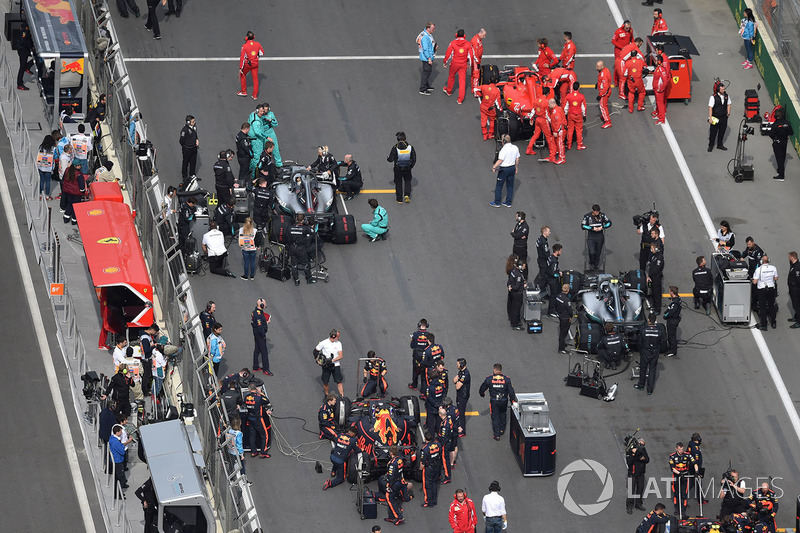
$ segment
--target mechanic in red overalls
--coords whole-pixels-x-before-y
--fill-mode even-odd
[[[548,40],[545,38],[541,38],[537,40],[538,46],[538,55],[534,65],[534,70],[538,72],[542,76],[548,75],[558,62],[558,58],[553,51],[548,45]]]
[[[643,61],[635,50],[631,52],[631,58],[625,61],[625,69],[624,74],[628,79],[628,108],[630,113],[633,113],[634,107],[634,100],[636,92],[638,91],[638,102],[637,111],[644,111],[645,88],[643,80],[643,76],[645,65]]]
[[[247,90],[246,75],[251,71],[253,82],[253,93],[252,97],[255,101],[258,97],[259,84],[258,75],[259,58],[265,54],[260,43],[256,42],[252,31],[247,31],[245,42],[241,49],[240,60],[239,74],[241,85],[241,91],[236,94],[239,96],[247,96]]]
[[[619,85],[619,93],[621,99],[627,101],[627,98],[625,93],[627,89],[627,79],[625,75],[625,62],[630,59],[632,51],[636,51],[640,58],[644,58],[640,47],[643,43],[643,39],[637,37],[633,42],[625,46],[621,51],[619,57],[615,60],[618,63],[619,77],[618,81]]]
[[[609,112],[608,103],[612,88],[612,84],[611,75],[608,68],[605,67],[603,61],[598,61],[596,64],[596,68],[598,75],[596,87],[598,91],[598,99],[601,115],[603,122],[602,129],[606,129],[612,126]]]
[[[669,31],[667,23],[663,17],[663,11],[659,8],[655,8],[653,15],[654,20],[650,35],[654,35],[666,33]]]
[[[586,146],[583,143],[583,125],[586,113],[586,100],[583,94],[579,92],[580,85],[577,81],[572,84],[572,91],[568,94],[564,100],[564,106],[567,116],[567,148],[571,150],[574,133],[577,138],[577,150],[585,150]]]
[[[550,123],[552,134],[557,150],[557,157],[552,151],[548,160],[553,163],[559,165],[565,163],[565,140],[567,123],[563,108],[557,105],[556,100],[552,98],[549,101],[549,111]]]
[[[564,34],[564,45],[560,57],[561,66],[566,69],[573,70],[575,62],[574,62],[577,51],[576,46],[572,40],[572,33],[567,31]]]
[[[476,62],[472,46],[465,38],[465,30],[459,29],[454,40],[449,45],[446,51],[443,63],[444,67],[450,62],[449,75],[447,85],[443,89],[444,93],[450,96],[455,82],[456,75],[458,75],[459,83],[459,89],[458,104],[462,104],[465,98],[466,88],[466,78],[467,72],[472,73],[472,69]]]
[[[573,83],[577,81],[576,74],[571,70],[564,68],[554,68],[549,75],[550,81],[549,85],[554,91],[558,89],[558,103],[563,106],[566,97],[572,87]],[[555,91],[553,96],[556,96]]]
[[[483,140],[488,140],[494,137],[494,129],[497,109],[501,109],[501,93],[495,84],[485,84],[478,87],[475,94],[481,99],[480,104],[480,113],[481,127],[483,136]]]
[[[475,92],[478,90],[480,79],[480,70],[483,52],[483,41],[486,36],[486,29],[481,28],[471,40],[470,43],[472,45],[475,62],[473,66],[471,78],[473,93],[476,97],[481,97]]]
[[[624,69],[624,65],[620,64],[619,61],[623,48],[634,41],[633,32],[631,28],[631,24],[629,20],[625,20],[622,26],[616,30],[612,39],[612,43],[614,46],[614,56],[615,58],[613,78],[614,83],[620,88],[620,96],[624,99],[622,92],[622,85],[620,82],[620,77]]]
[[[657,119],[654,125],[659,125],[664,124],[667,104],[668,93],[671,82],[671,76],[667,67],[663,62],[662,56],[657,56],[656,61],[657,67],[654,73],[653,82],[653,86],[655,93],[656,107],[656,111],[652,113],[653,118]]]
[[[555,151],[554,142],[549,123],[548,107],[550,90],[549,87],[542,87],[542,95],[538,96],[532,103],[532,109],[531,113],[527,118],[531,119],[531,124],[535,126],[534,132],[526,150],[526,154],[531,155],[535,155],[534,146],[536,140],[543,134],[545,138],[551,156]]]

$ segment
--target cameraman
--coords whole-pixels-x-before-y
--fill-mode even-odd
[[[645,511],[642,501],[642,492],[645,486],[644,479],[647,464],[649,461],[649,456],[645,447],[645,441],[642,437],[633,442],[631,447],[626,451],[626,461],[628,469],[627,473],[629,482],[628,491],[626,502],[626,509],[628,514],[632,514],[633,507],[639,510]]]
[[[340,331],[333,329],[330,333],[329,338],[323,340],[319,342],[315,349],[315,355],[319,354],[318,364],[322,367],[322,374],[321,378],[325,395],[329,395],[329,382],[332,375],[340,396],[344,397],[343,385],[342,384],[343,378],[340,365],[340,362],[343,356],[343,349],[340,340]]]
[[[739,479],[739,474],[737,470],[731,470],[723,474],[723,478],[721,482],[721,488],[718,497],[723,499],[719,516],[723,518],[732,514],[744,512],[748,507],[748,503],[745,495],[747,490],[744,481]]]
[[[645,223],[645,216],[641,217],[637,216],[635,221],[637,225],[637,233],[641,235],[641,239],[639,263],[640,270],[645,270],[649,259],[650,251],[650,247],[654,240],[651,234],[651,230],[658,229],[658,237],[660,240],[659,246],[663,245],[665,235],[662,227],[659,221],[659,214],[656,210],[645,214],[650,216]]]

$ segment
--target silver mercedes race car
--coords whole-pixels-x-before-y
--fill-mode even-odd
[[[586,320],[603,324],[609,323],[622,326],[637,326],[643,324],[643,308],[645,297],[645,273],[639,270],[633,270],[615,277],[611,274],[599,274],[596,279],[584,279],[584,288],[578,293],[577,300],[581,307]]]
[[[337,186],[335,177],[330,177],[323,174],[318,175],[309,171],[305,167],[289,163],[279,170],[276,182],[272,186],[276,203],[276,209],[291,215],[302,213],[309,217],[317,215],[335,214],[337,210],[335,201]]]

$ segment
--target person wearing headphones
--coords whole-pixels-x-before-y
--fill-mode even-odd
[[[663,16],[662,8],[655,8],[653,14],[653,18],[654,20],[651,31],[651,36],[667,33],[669,31],[668,26]]]
[[[213,325],[216,321],[214,314],[216,309],[216,305],[214,301],[208,301],[205,307],[205,310],[200,313],[199,316],[203,330],[203,338],[206,338],[212,333]]]
[[[224,204],[228,204],[232,197],[232,190],[235,185],[235,179],[229,163],[233,156],[232,150],[221,150],[219,154],[218,158],[213,167],[215,178],[215,187],[218,199],[220,205]]]
[[[456,406],[459,414],[457,426],[461,428],[458,437],[462,437],[466,436],[466,406],[470,396],[471,380],[470,372],[467,368],[467,360],[460,357],[457,361],[457,367],[458,371],[453,380],[456,391]]]
[[[524,259],[519,258],[515,261],[512,261],[510,265],[507,265],[507,272],[508,277],[507,284],[508,293],[507,302],[507,313],[511,328],[517,330],[522,330],[521,320],[520,316],[523,302],[523,291],[527,284],[523,272],[527,264]]]
[[[499,152],[497,160],[492,167],[492,172],[497,172],[497,177],[494,201],[489,203],[490,206],[499,208],[501,205],[501,200],[503,186],[506,185],[506,200],[502,205],[511,208],[514,192],[514,178],[518,167],[520,155],[519,150],[511,141],[511,136],[505,133],[502,137],[503,146]]]
[[[327,178],[334,178],[334,171],[338,169],[338,160],[330,153],[327,145],[322,146],[318,146],[318,156],[314,163],[306,167],[306,170],[312,171],[318,174],[322,174]]]
[[[416,154],[413,146],[407,142],[405,133],[401,131],[396,133],[396,143],[391,149],[387,161],[393,164],[396,200],[397,204],[410,203],[411,192],[412,170],[416,162]]]
[[[254,40],[254,32],[248,31],[246,35],[245,42],[241,48],[240,57],[239,75],[241,86],[241,90],[236,95],[246,97],[247,95],[247,84],[246,77],[248,73],[252,73],[253,87],[252,99],[257,100],[259,87],[258,71],[259,63],[259,58],[264,55],[264,51],[260,43]]]
[[[181,170],[182,182],[186,183],[190,177],[194,178],[196,174],[196,167],[199,144],[195,117],[191,115],[187,115],[185,119],[185,123],[180,133],[179,143],[182,149],[182,161]]]
[[[255,346],[253,354],[253,371],[262,370],[265,375],[269,376],[273,375],[269,368],[269,352],[266,335],[271,316],[265,312],[266,306],[266,302],[264,298],[259,298],[256,303],[256,307],[251,313],[251,325],[253,332]],[[259,355],[261,359],[261,365],[259,361]]]

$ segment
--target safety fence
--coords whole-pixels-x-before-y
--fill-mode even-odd
[[[800,45],[800,41],[790,38],[791,32],[800,32],[799,27],[788,28],[789,17],[795,16],[788,13],[797,6],[797,0],[736,0],[726,0],[738,25],[743,17],[745,8],[751,7],[761,30],[756,34],[755,55],[755,65],[763,79],[773,105],[782,105],[786,111],[786,118],[791,124],[795,132],[790,141],[800,155],[800,103],[797,99],[798,89],[797,77],[792,78],[792,68],[800,68],[797,59],[797,53],[791,49]],[[782,28],[783,33],[772,33],[776,24]],[[777,21],[776,13],[783,13],[784,21]],[[764,12],[770,13],[769,23],[765,18]],[[780,35],[790,42],[783,45]]]
[[[221,434],[228,423],[226,411],[220,408],[218,396],[219,385],[206,357],[207,349],[197,309],[173,222],[161,214],[165,186],[161,184],[157,171],[154,151],[147,141],[146,128],[141,116],[113,23],[106,2],[86,0],[79,5],[79,19],[90,54],[89,62],[94,78],[96,92],[106,94],[106,118],[102,128],[110,132],[112,145],[122,173],[122,183],[129,193],[144,256],[149,265],[154,294],[163,314],[162,318],[171,338],[180,338],[184,351],[180,366],[181,383],[174,387],[173,394],[183,393],[185,401],[195,405],[194,425],[201,440],[207,476],[212,492],[212,502],[223,531],[238,529],[246,533],[258,531],[261,527],[249,488],[240,473],[241,465],[228,459],[226,449],[221,444]]]
[[[796,0],[758,0],[756,4],[762,18],[772,31],[778,53],[783,63],[791,72],[796,80],[800,80],[800,2]]]

